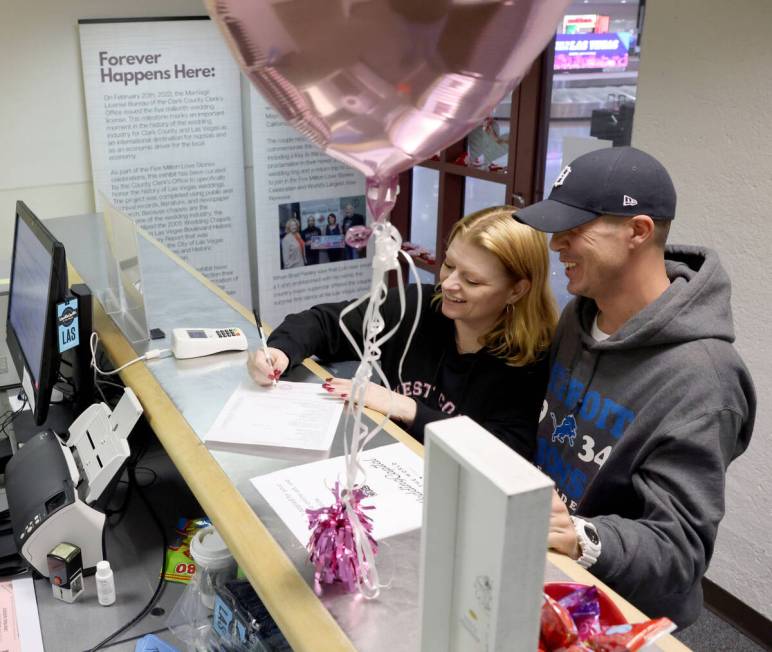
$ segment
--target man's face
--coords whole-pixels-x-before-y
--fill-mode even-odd
[[[550,248],[559,254],[569,280],[567,288],[570,293],[597,300],[617,286],[617,282],[622,276],[629,256],[627,218],[613,216],[602,216],[568,231],[553,234],[550,243]]]
[[[345,206],[344,210],[347,217],[351,217],[353,215],[354,211],[353,206],[349,204]]]
[[[315,218],[313,217],[308,217],[307,224],[308,228],[314,228],[315,226]]]

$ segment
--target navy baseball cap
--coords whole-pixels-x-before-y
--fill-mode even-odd
[[[519,210],[512,216],[517,220],[538,230],[552,233],[569,230],[605,214],[623,216],[647,215],[656,220],[672,220],[675,216],[676,194],[671,178],[662,164],[647,153],[632,147],[615,147],[592,151],[577,158],[563,169],[554,183],[549,198]]]

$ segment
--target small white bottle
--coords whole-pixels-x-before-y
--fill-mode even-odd
[[[95,576],[98,601],[100,605],[107,606],[111,605],[115,602],[116,598],[114,579],[114,575],[109,562],[104,560],[98,562],[96,566],[96,572]]]

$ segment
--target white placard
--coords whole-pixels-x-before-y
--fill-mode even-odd
[[[253,88],[250,95],[252,133],[258,280],[261,317],[271,326],[276,326],[289,314],[319,303],[352,299],[369,291],[372,270],[365,251],[358,251],[344,245],[343,236],[349,224],[359,225],[367,220],[364,178],[362,174],[326,155],[284,121]],[[294,219],[300,223],[299,238],[287,225]],[[308,230],[310,218],[321,233],[315,234]]]
[[[428,424],[425,432],[426,496],[421,546],[421,651],[446,650],[450,652],[495,652],[509,650],[532,650],[537,648],[548,527],[553,483],[547,476],[468,417],[456,417]]]
[[[360,482],[368,495],[361,504],[376,507],[366,512],[373,520],[373,536],[376,541],[419,528],[422,520],[423,486],[423,460],[400,442],[366,451],[360,457],[366,477]],[[252,483],[272,507],[303,546],[307,545],[310,534],[306,509],[314,509],[330,505],[335,501],[331,489],[338,480],[343,486],[345,474],[343,457],[339,457],[290,468],[253,478]]]
[[[205,437],[207,447],[258,453],[264,447],[328,451],[332,443],[343,409],[343,403],[338,397],[332,396],[316,383],[280,381],[276,387],[256,385],[251,379],[240,385],[228,400]]]
[[[87,22],[80,23],[81,52],[96,207],[101,210],[99,191],[164,244],[245,305],[251,304],[247,239],[240,78],[239,69],[215,25],[209,19],[164,19],[147,21]]]

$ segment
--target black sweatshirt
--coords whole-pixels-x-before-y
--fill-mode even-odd
[[[528,460],[532,460],[535,451],[536,431],[548,376],[547,355],[534,364],[515,368],[484,349],[475,353],[461,354],[457,351],[453,321],[445,317],[439,308],[431,305],[433,285],[423,285],[420,321],[404,363],[401,383],[397,369],[414,320],[417,295],[415,285],[406,290],[407,306],[405,317],[397,332],[382,348],[381,367],[393,390],[413,398],[418,405],[415,420],[408,432],[422,443],[426,423],[462,414],[472,418]],[[292,368],[313,354],[327,361],[353,360],[358,357],[338,325],[339,315],[349,302],[318,305],[306,311],[291,315],[271,334],[267,344],[283,351],[289,357]],[[382,309],[386,333],[397,323],[400,313],[399,296],[396,290],[390,290]],[[346,316],[345,322],[360,346],[366,302]]]

